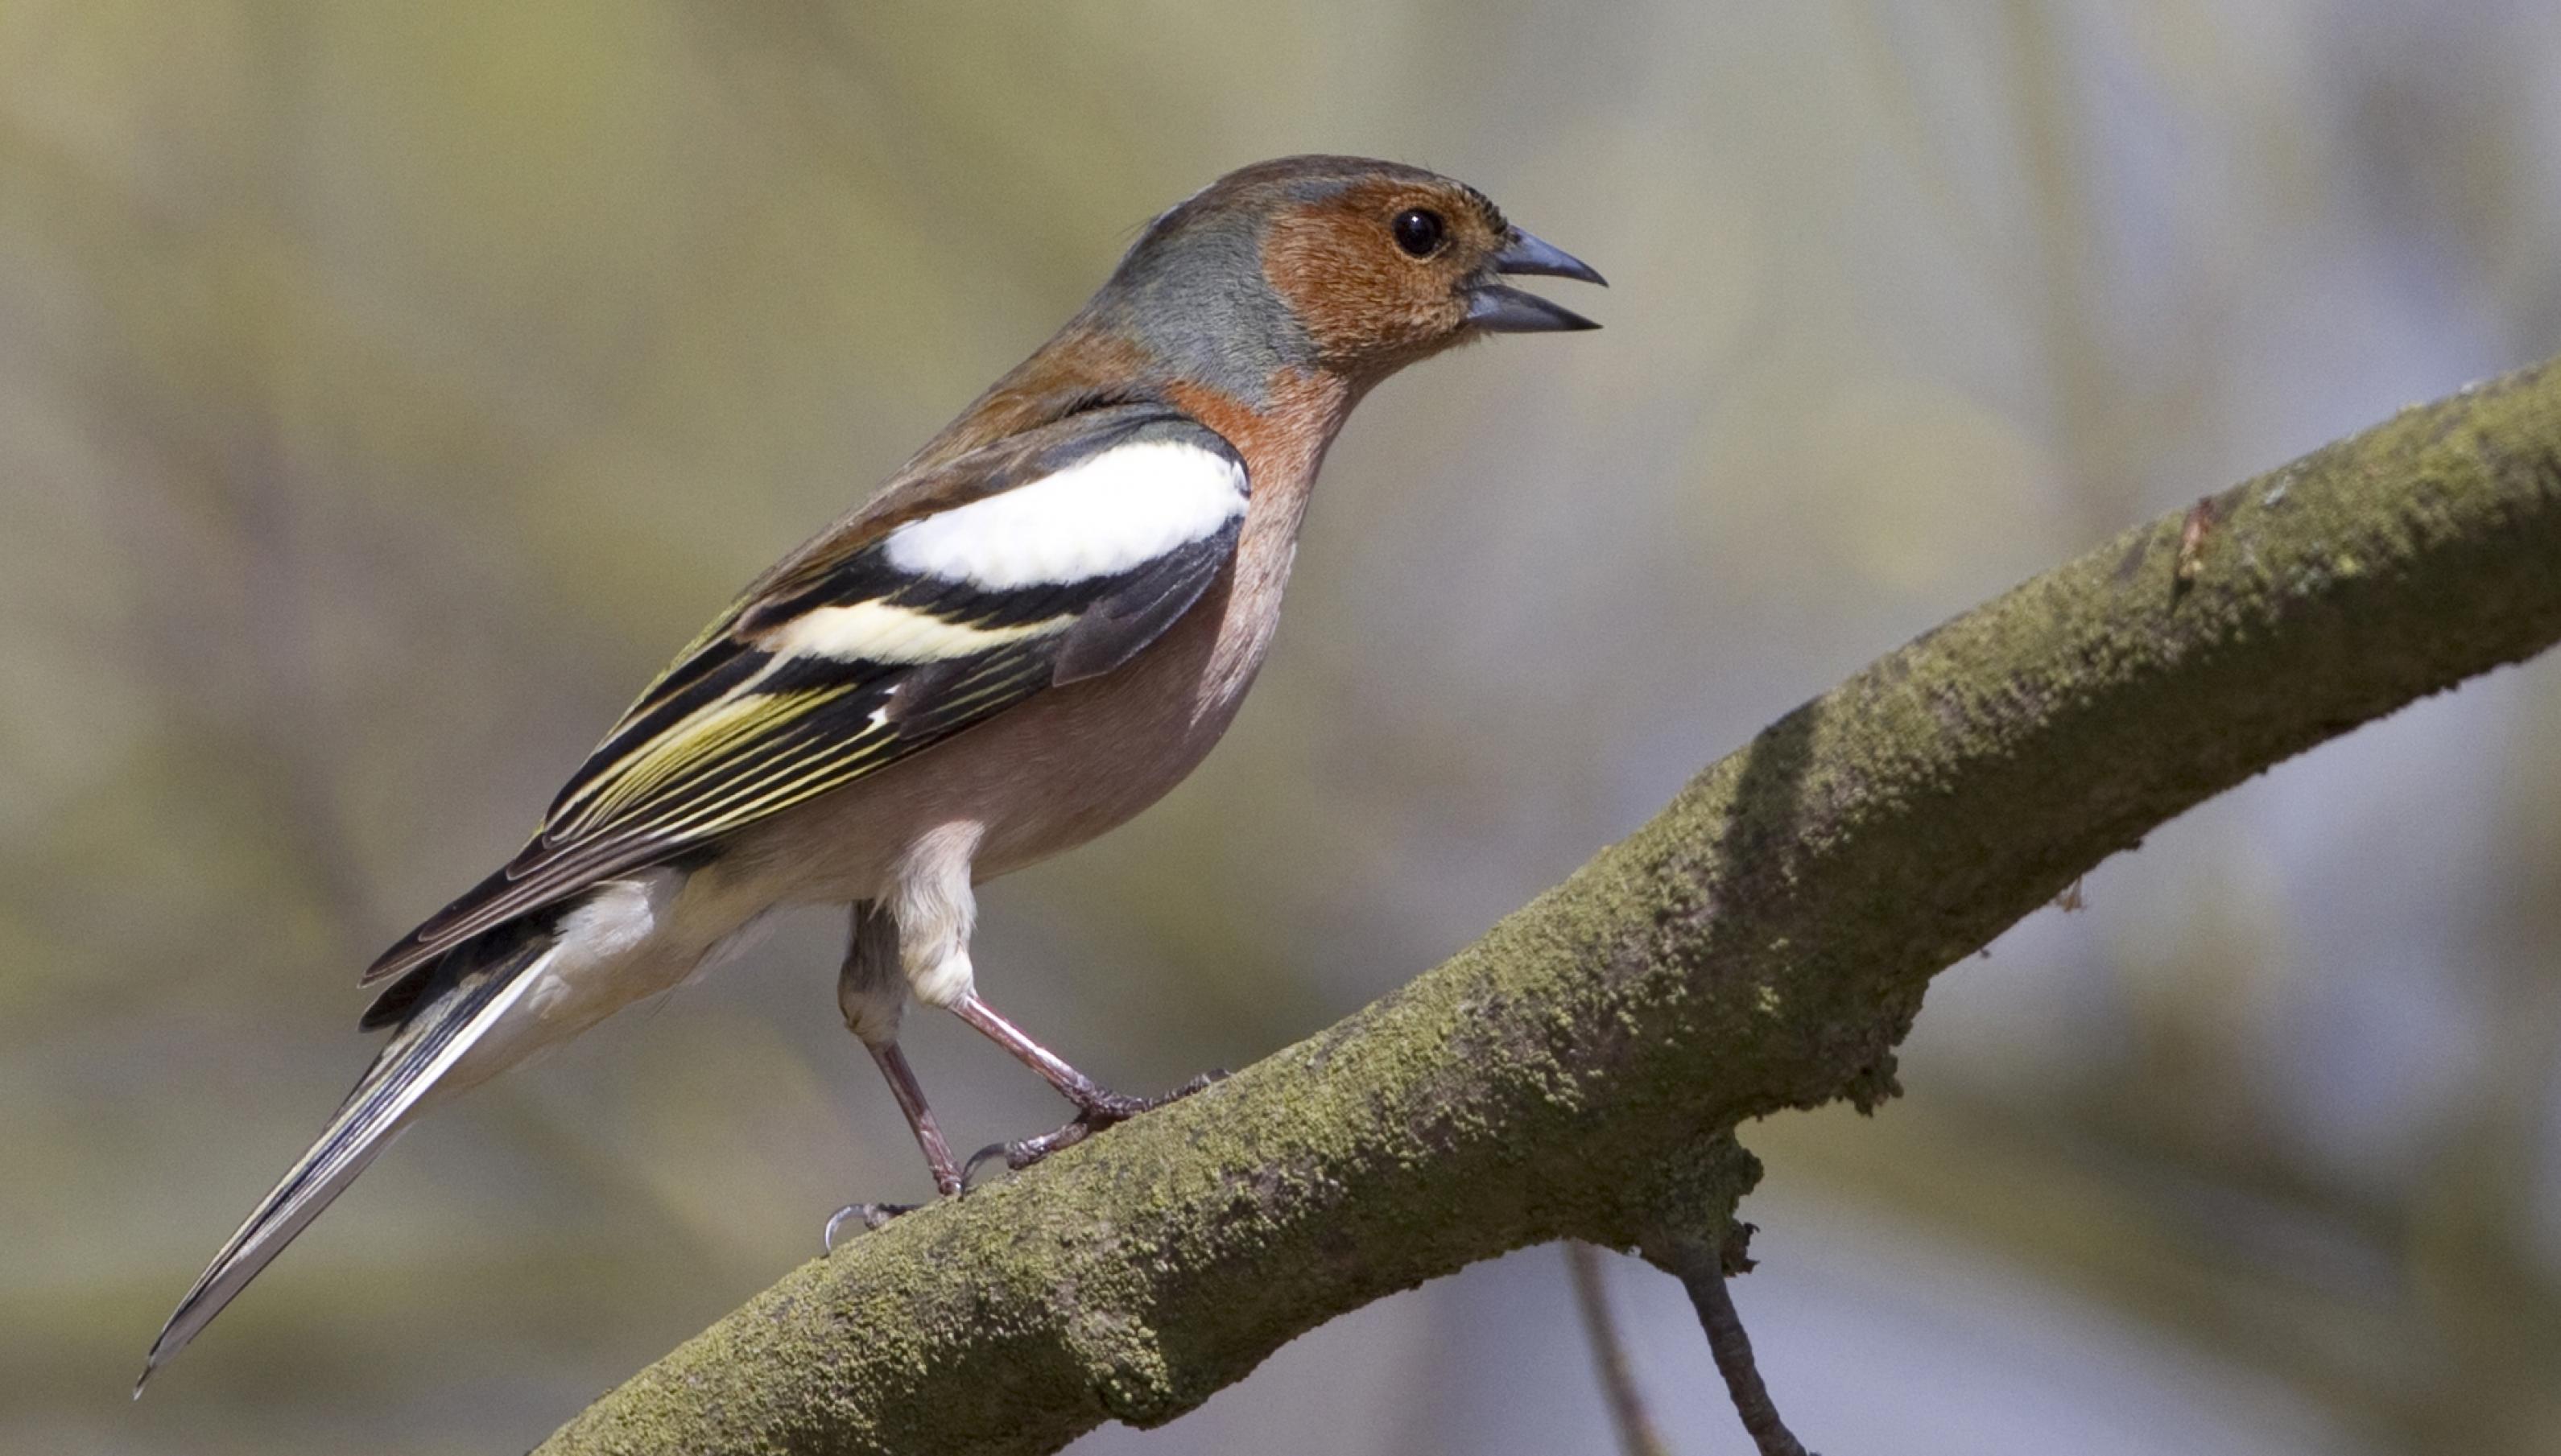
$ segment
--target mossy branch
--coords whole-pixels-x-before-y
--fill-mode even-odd
[[[1448,962],[1326,1032],[1006,1182],[913,1214],[801,1268],[592,1406],[540,1448],[545,1453],[1048,1452],[1107,1419],[1158,1424],[1241,1378],[1282,1343],[1368,1301],[1516,1247],[1568,1235],[1624,1248],[1721,1225],[1758,1172],[1732,1135],[1743,1120],[1844,1097],[1868,1105],[1893,1090],[1893,1055],[1931,979],[2161,822],[2296,752],[2561,638],[2561,361],[2421,408],[2109,543],[1893,652],[1703,772],[1655,818]]]

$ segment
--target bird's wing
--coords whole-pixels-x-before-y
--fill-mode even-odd
[[[1053,686],[1109,672],[1145,647],[1196,601],[1233,555],[1245,513],[1249,478],[1241,455],[1219,434],[1167,405],[1125,404],[1088,411],[969,454],[924,478],[905,481],[771,570],[654,681],[561,791],[533,840],[512,862],[394,945],[363,977],[368,984],[413,970],[492,928],[639,866],[669,859],[909,756]]]

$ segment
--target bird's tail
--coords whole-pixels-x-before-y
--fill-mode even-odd
[[[137,1397],[153,1373],[187,1344],[371,1163],[462,1055],[488,1032],[538,977],[531,973],[556,944],[549,934],[535,934],[475,956],[471,949],[456,951],[444,964],[424,970],[428,984],[409,993],[416,1005],[343,1102],[327,1128],[228,1240],[176,1308],[154,1343],[133,1391]]]

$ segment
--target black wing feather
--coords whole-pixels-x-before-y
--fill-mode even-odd
[[[1124,664],[1158,636],[1194,604],[1233,556],[1241,534],[1241,521],[1232,521],[1214,536],[1180,547],[1119,579],[1121,583],[1092,604],[1063,636],[1057,650],[1051,682],[1061,686],[1105,674]]]

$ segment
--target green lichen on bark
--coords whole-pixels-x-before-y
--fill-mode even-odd
[[[1732,1140],[1739,1122],[1788,1108],[1891,1094],[1893,1055],[1931,978],[2165,819],[2315,742],[2561,639],[2561,371],[2547,365],[2419,409],[2212,498],[2201,530],[2179,513],[2136,529],[1893,652],[1700,774],[1654,820],[1403,990],[1208,1090],[1071,1150],[1021,1177],[914,1214],[800,1269],[588,1409],[541,1448],[545,1453],[1027,1452],[1051,1450],[1106,1419],[1157,1424],[1193,1407],[1296,1335],[1368,1301],[1518,1246],[1567,1235],[1624,1247],[1722,1228],[1758,1169]]]

